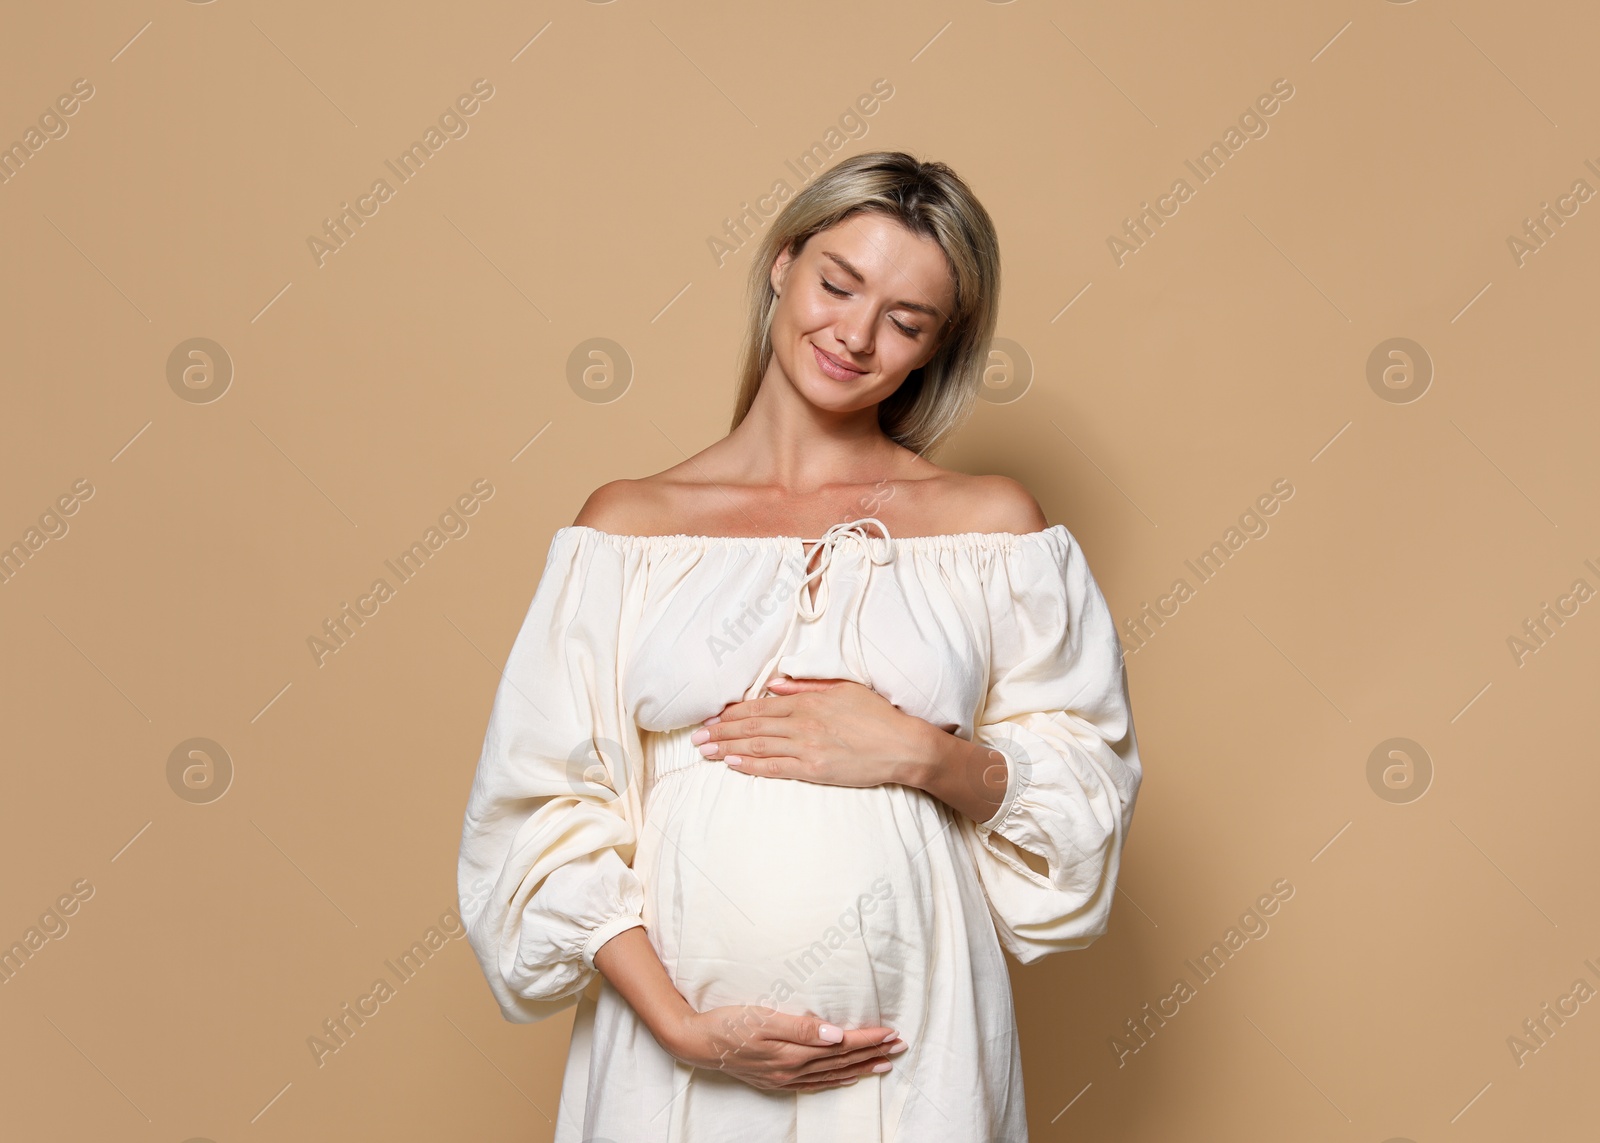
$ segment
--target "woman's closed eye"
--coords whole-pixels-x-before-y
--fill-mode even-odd
[[[920,326],[908,326],[890,314],[890,320],[899,330],[910,338],[915,339],[923,332]],[[818,279],[821,284],[828,292],[837,297],[846,298],[853,295],[830,282],[824,277]]]

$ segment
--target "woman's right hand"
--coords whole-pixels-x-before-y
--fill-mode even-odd
[[[909,1047],[893,1029],[876,1026],[846,1030],[813,1016],[795,1016],[757,1005],[733,1005],[682,1014],[662,1044],[676,1058],[695,1067],[724,1072],[760,1090],[804,1091],[828,1089],[856,1082],[860,1076],[890,1070],[889,1057]]]

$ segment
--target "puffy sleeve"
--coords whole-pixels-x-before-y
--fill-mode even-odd
[[[593,529],[560,528],[550,544],[546,565],[497,687],[465,814],[458,861],[458,896],[467,936],[507,1021],[530,1024],[568,1007],[595,976],[594,952],[615,934],[642,923],[643,891],[631,866],[641,815],[638,767],[642,754],[638,728],[623,707],[619,662],[640,555]]]
[[[1025,964],[1051,953],[1084,948],[1107,930],[1120,860],[1142,776],[1131,715],[1126,670],[1112,615],[1076,541],[1062,525],[1024,537],[995,559],[986,588],[991,620],[991,672],[985,704],[974,727],[974,741],[1005,753],[1009,775],[1002,804],[987,823],[956,815],[972,852],[1002,945]]]

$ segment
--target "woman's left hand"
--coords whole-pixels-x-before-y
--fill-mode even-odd
[[[929,722],[905,713],[869,687],[846,679],[792,679],[779,677],[767,684],[775,696],[730,703],[691,736],[707,758],[723,760],[731,767],[753,775],[793,778],[820,784],[861,787],[898,783],[914,786],[930,755]]]

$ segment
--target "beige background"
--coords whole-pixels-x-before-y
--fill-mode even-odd
[[[952,163],[995,216],[1006,268],[994,391],[940,463],[1018,477],[1079,538],[1119,619],[1188,581],[1193,593],[1128,660],[1146,775],[1110,933],[1091,948],[1014,972],[1035,1140],[1573,1140],[1593,1138],[1600,985],[1593,697],[1600,632],[1594,376],[1600,200],[1582,206],[1520,260],[1507,240],[1579,181],[1600,190],[1600,15],[1573,3],[900,4],[195,4],[164,0],[12,13],[0,69],[0,144],[50,125],[0,188],[6,375],[0,544],[37,545],[0,586],[7,766],[0,848],[0,943],[37,943],[0,988],[0,1103],[7,1137],[75,1140],[550,1139],[569,1018],[516,1027],[501,1020],[464,940],[447,941],[343,1046],[318,1060],[311,1039],[452,909],[459,821],[497,679],[555,530],[603,480],[661,470],[724,433],[750,246],[712,252],[726,219],[794,173],[790,159],[894,148]],[[481,78],[494,92],[408,182],[385,168]],[[1281,78],[1294,92],[1205,184],[1186,168]],[[1189,967],[1279,880],[1294,893],[1209,983]],[[1187,567],[1282,479],[1294,492],[1208,583]],[[494,491],[403,585],[383,563],[426,535],[480,479]],[[318,661],[307,641],[381,576],[397,590],[342,648]],[[1183,177],[1195,194],[1119,266],[1107,239]],[[396,193],[320,263],[308,240],[383,177]],[[1507,641],[1562,596],[1573,614],[1521,662]],[[1194,995],[1141,1044],[1125,1027],[1185,978]],[[569,359],[595,337],[619,346],[584,391],[569,384]],[[1510,1038],[1569,996],[1569,1017],[1520,1061]],[[1386,783],[1368,758],[1395,737],[1413,741]],[[57,128],[47,114],[80,78],[93,90]],[[1373,354],[1410,374],[1369,385]],[[850,116],[878,80],[893,94]]]

